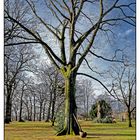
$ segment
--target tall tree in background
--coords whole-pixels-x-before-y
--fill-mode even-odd
[[[36,90],[39,91],[37,92],[42,91],[41,88],[43,89],[44,95],[46,95],[41,99],[45,99],[45,97],[46,96],[46,100],[48,104],[47,113],[46,122],[51,121],[49,120],[53,120],[55,112],[55,106],[57,98],[61,97],[60,93],[62,93],[62,89],[63,89],[64,82],[61,75],[60,74],[53,65],[49,65],[45,62],[42,62],[42,63],[38,65],[37,75],[36,75],[38,80],[41,85],[42,83],[42,87],[40,87],[40,88]],[[38,87],[38,83],[37,85],[36,83],[37,89]],[[43,110],[45,111],[45,107]]]
[[[85,80],[83,81],[84,93],[85,94],[84,97],[85,95],[84,100],[84,105],[86,117],[87,119],[89,115],[89,99],[93,91],[92,86],[92,84],[90,80]]]
[[[65,83],[65,119],[64,128],[58,135],[74,134],[79,135],[79,127],[76,120],[75,120],[77,109],[75,98],[75,92],[76,76],[79,69],[82,63],[86,58],[87,54],[90,53],[98,58],[101,58],[108,61],[118,61],[114,59],[110,60],[91,51],[95,49],[94,47],[95,38],[99,37],[97,33],[101,31],[110,31],[112,26],[121,21],[122,21],[135,27],[135,18],[134,16],[135,2],[133,1],[124,5],[118,0],[113,0],[108,2],[101,0],[95,0],[91,1],[87,0],[67,0],[69,1],[61,0],[47,0],[36,2],[37,1],[28,0],[22,1],[22,0],[17,3],[23,2],[22,3],[28,4],[32,13],[19,20],[12,14],[11,9],[5,8],[5,18],[18,25],[24,31],[20,35],[20,40],[11,44],[14,45],[26,43],[39,43],[45,50],[50,60],[62,75],[64,79]],[[32,28],[32,24],[27,22],[31,20],[33,16],[38,24],[37,28]],[[17,13],[21,15],[26,15],[25,10],[17,9],[21,11]],[[53,16],[54,22],[48,22],[49,16]],[[87,9],[90,3],[91,10],[90,15]],[[46,12],[42,11],[43,12],[48,14],[47,16],[41,13],[42,8],[44,11],[46,7]],[[54,43],[54,40],[50,40],[50,37],[55,39],[59,43]],[[41,3],[45,8],[38,7]],[[79,23],[85,23],[84,28]],[[21,36],[23,36],[23,40],[21,40]],[[115,16],[112,15],[115,11]],[[108,6],[105,6],[107,2]],[[125,10],[126,7],[129,10]]]
[[[23,103],[23,98],[26,88],[26,83],[23,81],[21,84],[21,88],[20,93],[21,91],[20,99],[20,103],[19,116],[19,122],[23,122],[24,120],[23,121],[22,117]]]
[[[136,77],[134,67],[136,66],[132,65],[127,65],[129,66],[112,67],[112,71],[110,72],[110,76],[111,75],[113,79],[112,86],[112,96],[126,106],[128,115],[129,125],[127,126],[132,127],[131,118],[132,120],[131,116],[132,118],[132,112],[135,111],[136,107],[135,100],[136,100],[135,95],[136,97],[136,86],[135,88],[136,81]]]
[[[94,99],[93,97],[94,93],[93,93],[94,91],[92,83],[92,81],[88,79],[84,79],[80,80],[80,78],[76,83],[76,101],[78,109],[79,114],[85,118],[85,120],[88,119],[89,115],[89,108],[91,105],[91,101],[92,103]]]
[[[4,84],[5,93],[6,103],[5,123],[9,123],[11,120],[11,113],[12,101],[13,95],[17,86],[19,85],[17,84],[21,81],[23,72],[27,70],[28,72],[30,65],[30,61],[35,58],[32,49],[27,47],[28,46],[12,47],[8,46],[8,47],[9,48],[5,47],[5,54],[4,71],[5,71],[4,76],[5,77]]]

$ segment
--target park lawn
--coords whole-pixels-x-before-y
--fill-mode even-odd
[[[11,122],[13,123],[7,124],[5,126],[5,140],[81,140],[80,136],[55,136],[56,132],[56,128],[55,127],[51,127],[51,123],[39,122]],[[126,122],[118,122],[115,124],[104,124],[94,123],[91,121],[79,121],[84,131],[85,131],[88,133],[87,138],[83,138],[85,139],[94,140],[134,140],[136,139],[135,134],[136,133],[135,128],[135,124],[133,121],[133,127],[131,128],[128,127],[128,123]]]

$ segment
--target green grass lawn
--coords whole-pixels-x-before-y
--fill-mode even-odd
[[[80,136],[55,136],[56,132],[56,129],[53,127],[51,127],[51,123],[39,122],[29,122],[21,123],[17,122],[13,122],[9,124],[6,124],[5,127],[5,140],[81,140]],[[133,127],[131,128],[128,127],[128,123],[126,122],[118,122],[115,124],[104,124],[94,123],[91,121],[80,121],[80,123],[84,131],[85,131],[88,133],[87,138],[83,138],[85,139],[94,140],[134,140],[136,139],[135,134],[135,124],[133,121]]]

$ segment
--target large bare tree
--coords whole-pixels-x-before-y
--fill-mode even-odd
[[[23,37],[21,41],[22,34],[18,35],[20,38],[20,40],[11,44],[14,45],[28,43],[39,43],[45,50],[50,60],[55,66],[62,75],[64,79],[65,83],[65,120],[64,127],[62,131],[57,134],[60,135],[72,134],[79,135],[79,127],[76,120],[76,116],[77,108],[75,98],[75,92],[76,76],[79,69],[82,63],[86,58],[87,54],[91,54],[99,58],[109,61],[116,61],[115,59],[111,60],[98,55],[93,52],[94,48],[94,44],[96,37],[99,37],[98,34],[101,31],[111,31],[110,27],[114,26],[121,21],[130,25],[135,26],[135,1],[133,0],[129,1],[125,4],[118,0],[106,1],[108,0],[58,0],[42,0],[37,3],[36,1],[32,0],[25,0],[26,4],[30,7],[30,12],[32,12],[32,15],[26,15],[24,19],[18,20],[12,14],[8,8],[8,11],[5,7],[5,18],[7,18],[12,22],[13,22],[23,29]],[[34,17],[38,23],[37,27],[33,29],[30,23],[31,17]],[[22,11],[18,13],[25,13],[25,11]],[[42,4],[43,8],[38,6]],[[88,7],[91,11],[89,13]],[[27,37],[25,39],[25,33]],[[48,20],[52,19],[52,21]],[[24,21],[30,21],[28,22]]]

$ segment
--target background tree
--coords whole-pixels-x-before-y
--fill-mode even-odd
[[[19,116],[19,122],[24,122],[23,118],[22,120],[22,116],[23,104],[23,99],[24,93],[26,89],[26,84],[23,80],[20,85],[21,89],[22,90],[18,90],[16,91],[21,92],[20,99],[20,103]]]
[[[79,79],[78,81],[77,79],[76,90],[76,97],[77,109],[78,113],[77,111],[78,116],[84,117],[85,119],[86,120],[89,116],[88,117],[89,113],[89,109],[94,99],[94,93],[93,93],[94,91],[92,81],[88,79]]]
[[[47,120],[45,121],[47,122],[54,119],[55,110],[57,99],[58,101],[60,97],[61,98],[63,86],[64,84],[62,77],[58,72],[54,66],[50,64],[49,66],[46,62],[42,62],[39,66],[38,64],[38,68],[37,72],[38,71],[36,75],[38,80],[41,85],[42,83],[42,85],[38,90],[38,92],[42,90],[43,88],[44,95],[43,99],[45,99],[46,105],[44,106],[46,108],[42,109],[44,110],[44,114],[45,114],[45,110],[47,110],[47,111],[46,115],[47,113],[46,119],[45,117],[43,118]],[[36,85],[37,87],[38,89],[38,85]],[[40,94],[41,93],[37,94],[40,95]],[[46,106],[47,104],[47,108],[45,106]]]
[[[24,46],[16,47],[9,47],[11,46],[7,47],[9,48],[5,47],[4,71],[5,71],[4,74],[5,79],[4,84],[5,93],[6,103],[6,107],[5,122],[8,123],[11,121],[11,115],[12,99],[14,92],[20,81],[22,77],[24,71],[29,71],[30,64],[29,62],[34,59],[35,59],[34,53],[33,53],[32,49]]]
[[[135,89],[136,77],[134,67],[134,65],[120,66],[119,65],[115,67],[112,67],[111,74],[110,74],[113,78],[112,84],[112,88],[113,94],[112,92],[113,97],[119,101],[126,106],[128,115],[129,123],[129,127],[132,127],[131,119],[132,115],[132,112],[135,110],[136,106],[135,102],[136,88]]]

